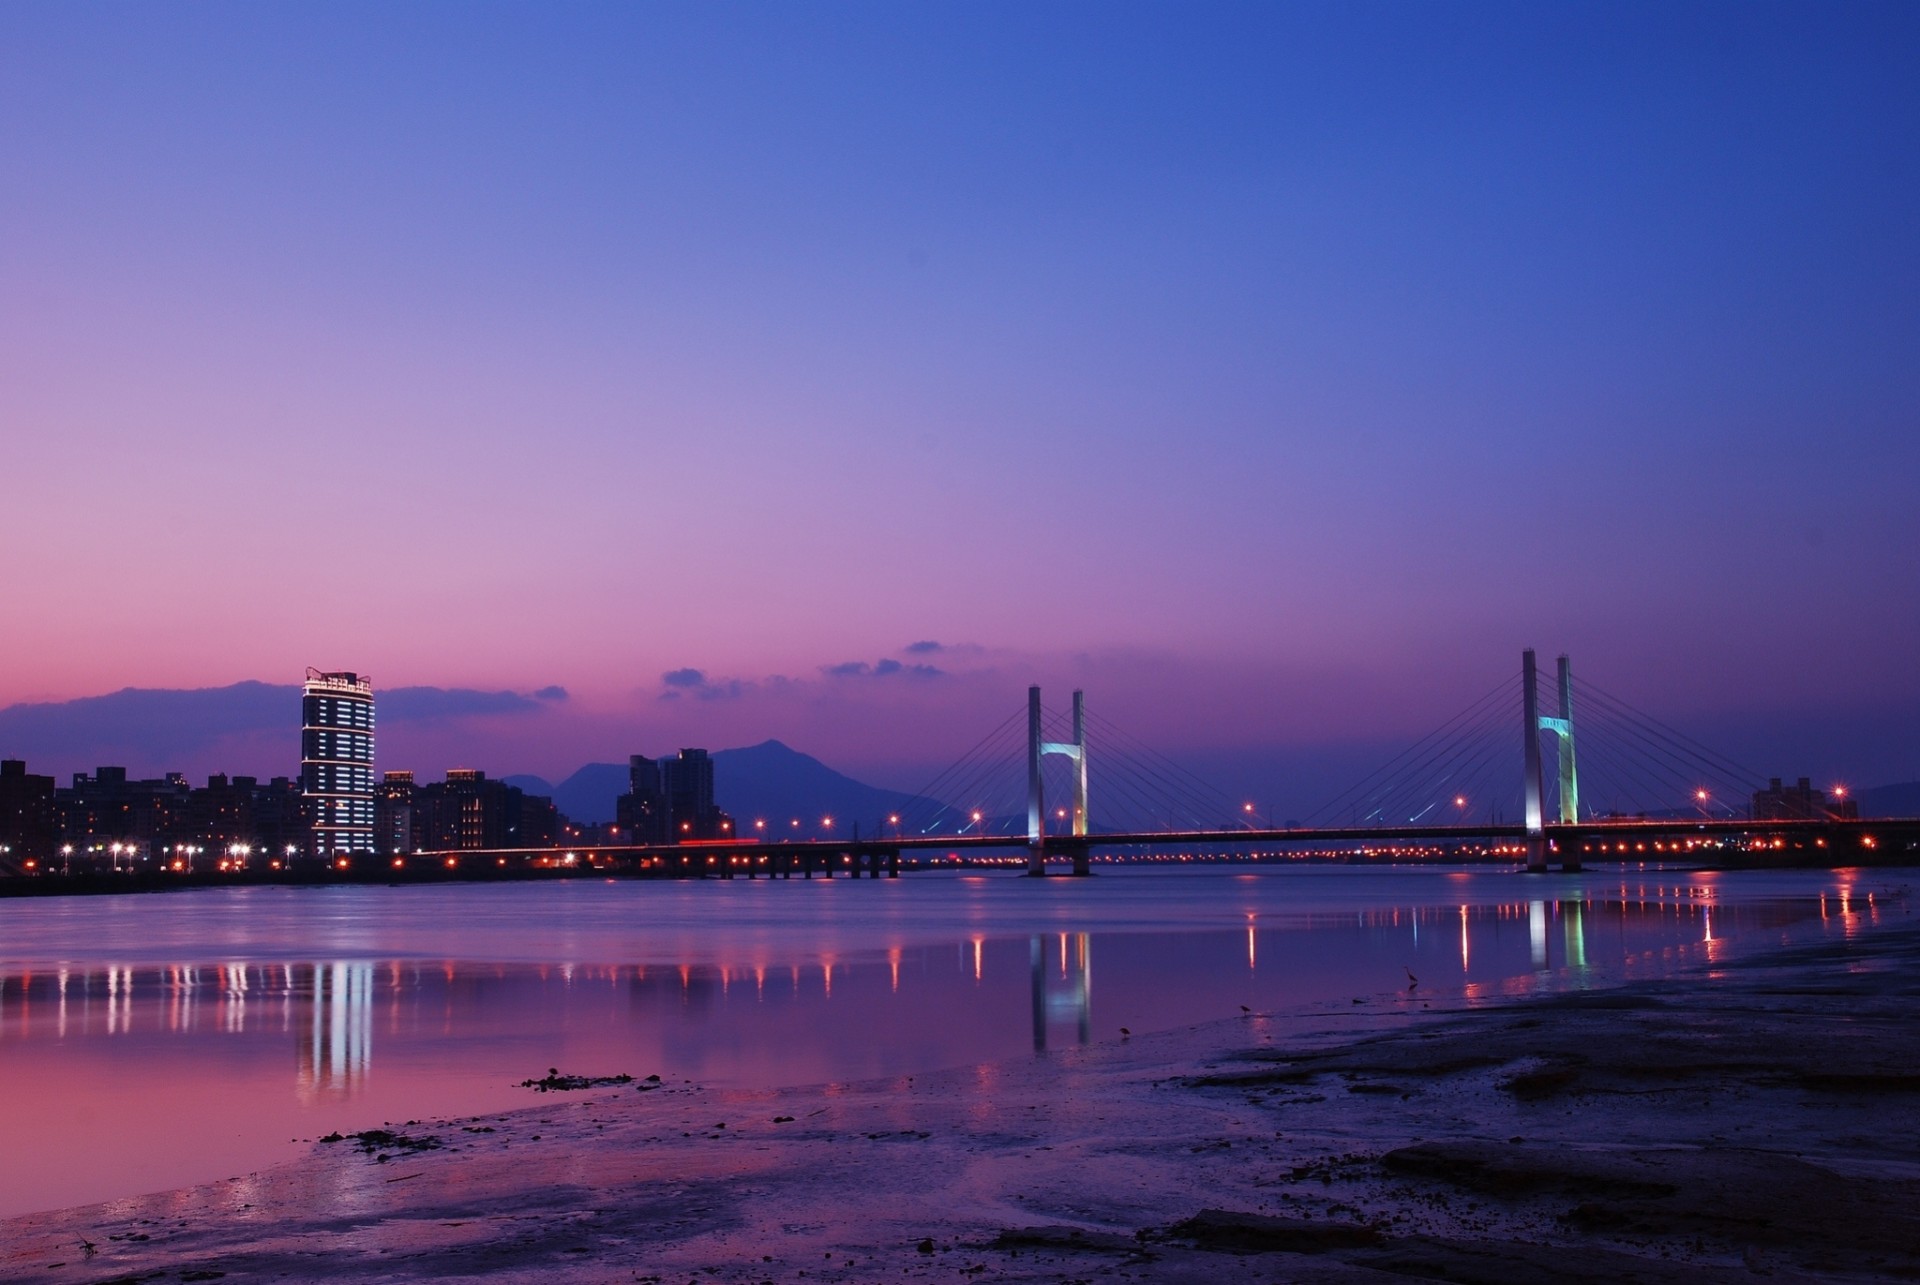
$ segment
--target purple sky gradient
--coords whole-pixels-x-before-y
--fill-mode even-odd
[[[1572,652],[1583,675],[1769,771],[1920,778],[1920,594],[1920,240],[1920,12],[1905,4],[1562,5],[258,6],[11,6],[0,26],[0,440],[7,524],[0,704],[296,678],[307,664],[369,672],[379,685],[570,691],[533,714],[382,745],[382,766],[434,754],[552,776],[630,751],[781,740],[907,789],[1018,705],[1027,682],[1085,686],[1106,714],[1171,752],[1269,765],[1422,733],[1515,669],[1521,646]],[[661,700],[662,674],[690,667],[736,695]],[[941,675],[831,676],[834,665],[933,663]]]

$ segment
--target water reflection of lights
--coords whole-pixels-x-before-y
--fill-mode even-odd
[[[368,962],[340,962],[309,966],[313,1010],[301,1036],[298,1054],[298,1089],[303,1100],[321,1094],[349,1096],[360,1088],[369,1070],[371,1056],[374,965]]]
[[[1547,908],[1544,901],[1534,899],[1529,906],[1529,933],[1532,967],[1537,970],[1545,970],[1548,966],[1547,929]]]
[[[222,1009],[222,1028],[231,1033],[244,1032],[247,1013],[247,999],[249,988],[248,971],[243,965],[229,964],[221,968],[221,985],[225,999]]]
[[[1584,931],[1584,903],[1576,901],[1565,904],[1564,912],[1566,959],[1567,965],[1574,969],[1583,971],[1587,968],[1586,947]]]
[[[1060,958],[1058,984],[1050,985],[1042,936],[1035,934],[1030,939],[1030,975],[1034,1050],[1039,1053],[1048,1047],[1048,1026],[1055,1020],[1074,1019],[1078,1044],[1091,1042],[1091,970],[1089,933],[1059,934]]]

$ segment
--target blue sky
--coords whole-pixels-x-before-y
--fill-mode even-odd
[[[1145,736],[1200,754],[1291,752],[1424,731],[1538,645],[1688,726],[1737,728],[1781,758],[1800,740],[1856,777],[1920,776],[1910,739],[1886,734],[1887,711],[1916,711],[1920,350],[1920,12],[1907,4],[9,6],[0,28],[0,420],[26,556],[0,572],[11,611],[0,704],[296,678],[307,663],[371,672],[382,685],[570,691],[520,768],[552,774],[641,745],[783,739],[851,767],[938,760],[973,738],[964,714],[1045,682],[1089,682]],[[899,658],[920,638],[973,649],[950,683],[834,688],[832,667]],[[688,667],[740,686],[731,702],[661,702],[661,675]]]

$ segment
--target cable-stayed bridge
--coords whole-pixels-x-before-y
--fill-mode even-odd
[[[620,868],[665,875],[897,874],[902,858],[1023,854],[1029,874],[1047,873],[1049,860],[1084,875],[1094,854],[1179,848],[1461,845],[1476,842],[1536,869],[1578,869],[1582,859],[1660,857],[1708,849],[1727,857],[1790,856],[1839,864],[1920,850],[1920,821],[1858,821],[1842,803],[1830,808],[1786,795],[1776,815],[1749,816],[1751,802],[1769,788],[1766,778],[1575,674],[1565,655],[1547,680],[1529,649],[1518,671],[1301,820],[1280,824],[1096,713],[1077,690],[1066,709],[1047,709],[1040,689],[916,794],[917,803],[880,819],[841,819],[844,836],[784,840],[760,818],[740,818],[737,838],[707,843],[485,854],[488,858]],[[477,853],[430,853],[415,857],[458,863]]]

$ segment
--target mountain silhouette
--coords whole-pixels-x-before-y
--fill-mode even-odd
[[[888,816],[910,810],[925,816],[938,806],[912,795],[862,783],[775,739],[752,746],[714,751],[715,803],[734,817],[744,835],[752,832],[755,820],[766,820],[768,832],[795,831],[792,821],[801,821],[798,832],[818,838],[824,818],[833,817],[835,833],[848,834],[856,822],[864,833],[875,834]],[[625,763],[589,763],[556,784],[528,774],[502,778],[527,792],[549,796],[563,814],[577,822],[598,823],[614,820],[616,798],[628,789],[628,769]]]

